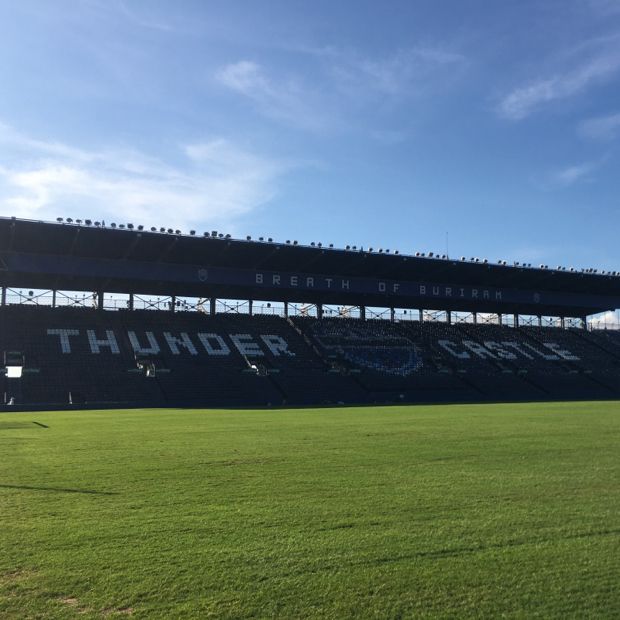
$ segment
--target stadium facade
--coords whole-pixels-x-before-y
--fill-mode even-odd
[[[350,247],[338,249],[317,244],[302,247],[295,241],[237,240],[216,232],[185,235],[176,230],[109,225],[88,221],[49,223],[0,217],[0,349],[5,355],[1,405],[30,407],[163,405],[264,406],[391,402],[457,402],[620,397],[620,334],[616,331],[587,331],[587,316],[620,307],[620,274],[499,262],[442,256],[405,255],[380,249]],[[559,327],[545,327],[543,317],[554,317]],[[334,317],[328,310],[334,305],[347,310]],[[430,312],[444,320],[424,320]],[[110,295],[120,296],[121,302],[109,303]],[[389,320],[370,318],[380,313]],[[277,306],[281,312],[265,314]]]

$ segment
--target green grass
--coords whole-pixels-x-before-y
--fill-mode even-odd
[[[620,402],[504,405],[475,405],[261,411],[137,410],[0,414],[0,618],[157,618],[326,617],[330,618],[473,617],[620,617]]]

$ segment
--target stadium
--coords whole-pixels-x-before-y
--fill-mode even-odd
[[[440,255],[404,254],[386,249],[233,238],[216,230],[202,233],[84,220],[35,221],[0,217],[0,350],[3,355],[0,435],[6,447],[1,488],[5,495],[0,608],[4,617],[378,617],[615,616],[618,612],[618,399],[620,395],[620,331],[592,329],[587,317],[620,307],[620,274]]]
[[[587,316],[620,307],[620,274],[491,263],[476,258],[455,260],[444,256],[410,256],[373,248],[301,246],[295,241],[237,240],[216,231],[186,235],[171,229],[145,231],[139,226],[84,222],[47,223],[4,218],[0,220],[2,307],[1,345],[6,359],[3,406],[19,407],[186,406],[257,407],[360,404],[611,399],[620,396],[620,331],[587,329]],[[19,377],[13,378],[8,370],[22,367]]]

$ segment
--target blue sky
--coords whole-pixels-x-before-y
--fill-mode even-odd
[[[619,270],[620,190],[620,0],[469,1],[295,1],[235,2],[132,0],[0,0],[0,214],[45,219],[67,216],[250,235],[399,250],[444,252],[448,232],[450,255]]]

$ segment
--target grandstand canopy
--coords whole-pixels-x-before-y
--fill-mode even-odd
[[[301,246],[296,244],[232,239],[218,235],[198,236],[80,224],[50,223],[0,217],[0,284],[5,287],[187,296],[389,307],[578,317],[620,307],[620,276],[413,256],[373,251]]]

